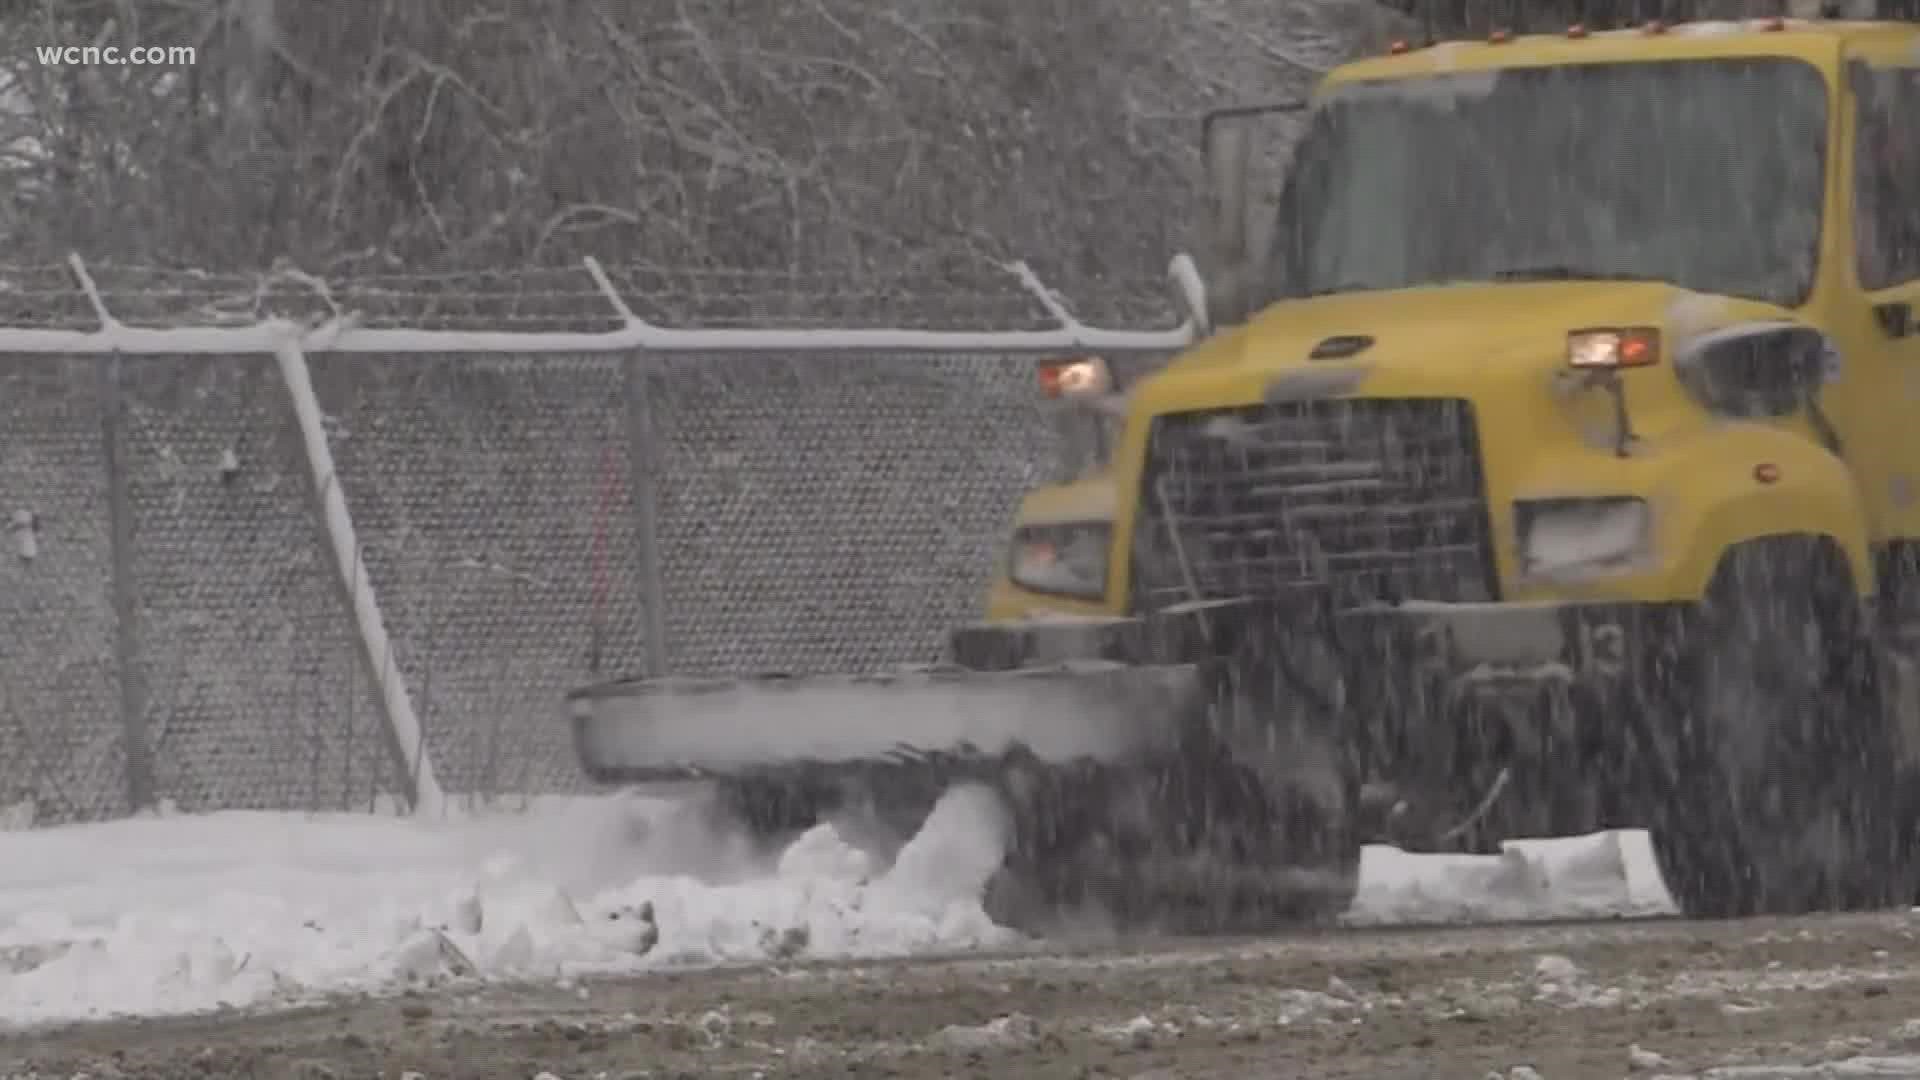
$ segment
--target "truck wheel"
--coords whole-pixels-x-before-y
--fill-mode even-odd
[[[1329,922],[1348,911],[1357,890],[1360,848],[1356,817],[1358,790],[1348,758],[1325,734],[1336,718],[1319,714],[1273,666],[1271,656],[1254,645],[1235,659],[1214,693],[1205,717],[1187,717],[1179,749],[1131,784],[1114,789],[1128,809],[1112,816],[1122,824],[1108,839],[1104,850],[1120,854],[1121,883],[1111,891],[1125,924],[1174,933],[1248,933]]]
[[[1357,894],[1361,848],[1359,779],[1351,754],[1330,735],[1348,718],[1318,711],[1285,676],[1244,682],[1217,707],[1217,740],[1208,742],[1213,759],[1207,768],[1191,774],[1195,790],[1188,802],[1218,822],[1210,838],[1204,832],[1195,839],[1226,848],[1251,883],[1251,927],[1326,923],[1345,915]]]
[[[1905,874],[1892,750],[1880,705],[1875,663],[1846,565],[1824,544],[1791,542],[1750,545],[1729,553],[1683,638],[1664,717],[1653,718],[1674,750],[1663,773],[1664,805],[1653,834],[1663,876],[1678,905],[1689,915],[1714,918],[1877,907],[1892,903]]]
[[[1214,701],[1207,716],[1180,718],[1184,739],[1170,752],[1124,765],[1036,771],[1009,787],[1019,841],[994,892],[990,913],[1005,924],[1046,937],[1092,924],[1112,932],[1192,934],[1251,933],[1329,921],[1348,911],[1357,889],[1360,848],[1353,809],[1358,790],[1330,746],[1309,736],[1305,724],[1291,723],[1273,700],[1231,690]]]

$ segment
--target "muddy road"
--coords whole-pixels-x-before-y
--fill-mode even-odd
[[[1327,932],[1244,942],[1169,942],[1036,953],[664,974],[559,987],[457,986],[285,1012],[99,1024],[3,1037],[0,1077],[112,1077],[433,1078],[844,1077],[1238,1077],[1411,1078],[1699,1076],[1920,1076],[1920,914],[1713,923],[1668,922]]]

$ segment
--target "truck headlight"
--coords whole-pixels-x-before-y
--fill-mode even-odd
[[[1640,564],[1649,551],[1651,540],[1651,516],[1647,501],[1636,497],[1596,497],[1528,500],[1515,503],[1522,571],[1529,576],[1596,576],[1630,569]]]
[[[1014,583],[1029,590],[1086,599],[1099,599],[1105,596],[1111,526],[1107,521],[1068,524],[1027,526],[1015,531],[1010,557],[1009,574]]]
[[[1115,387],[1113,376],[1105,360],[1097,356],[1085,356],[1042,365],[1038,374],[1043,395],[1051,399],[1097,398],[1111,393]]]

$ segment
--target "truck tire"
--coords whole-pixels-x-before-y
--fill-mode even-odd
[[[1908,877],[1906,832],[1889,729],[1881,707],[1877,666],[1845,562],[1826,542],[1798,538],[1745,545],[1728,553],[1689,627],[1684,628],[1661,716],[1650,717],[1667,749],[1665,767],[1653,768],[1662,791],[1653,837],[1663,876],[1678,906],[1689,916],[1717,918],[1875,908],[1909,900],[1898,895]]]
[[[1037,769],[1007,786],[1019,837],[989,910],[1001,922],[1045,937],[1093,926],[1105,932],[1195,935],[1252,932],[1328,923],[1348,911],[1357,889],[1361,845],[1355,819],[1358,786],[1345,760],[1275,680],[1247,679],[1237,670],[1220,684],[1202,715],[1168,718],[1182,733],[1178,744],[1167,752],[1119,766],[1077,770]]]
[[[1360,849],[1342,813],[1331,813],[1305,789],[1271,785],[1252,768],[1217,753],[1217,748],[1168,759],[1157,766],[1107,773],[1096,801],[1091,788],[1069,827],[1056,831],[1051,843],[1024,843],[1010,857],[989,898],[989,913],[1003,924],[1043,937],[1066,936],[1088,929],[1121,934],[1240,934],[1327,923],[1349,909],[1356,890]]]
[[[1305,693],[1297,678],[1307,665],[1290,663],[1285,671],[1268,671],[1269,657],[1256,657],[1217,701],[1208,742],[1217,764],[1196,779],[1214,791],[1239,791],[1242,809],[1236,816],[1207,808],[1219,795],[1191,797],[1198,812],[1213,814],[1236,856],[1253,869],[1253,878],[1269,883],[1256,895],[1255,920],[1270,925],[1308,925],[1330,922],[1347,913],[1357,893],[1362,840],[1360,825],[1360,781],[1350,741],[1335,734],[1340,726],[1350,722],[1336,704]],[[1237,789],[1214,778],[1233,779]]]

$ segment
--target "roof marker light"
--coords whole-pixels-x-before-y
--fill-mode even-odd
[[[1571,368],[1612,370],[1653,366],[1659,363],[1660,355],[1658,330],[1650,327],[1577,329],[1568,334],[1567,361]]]

